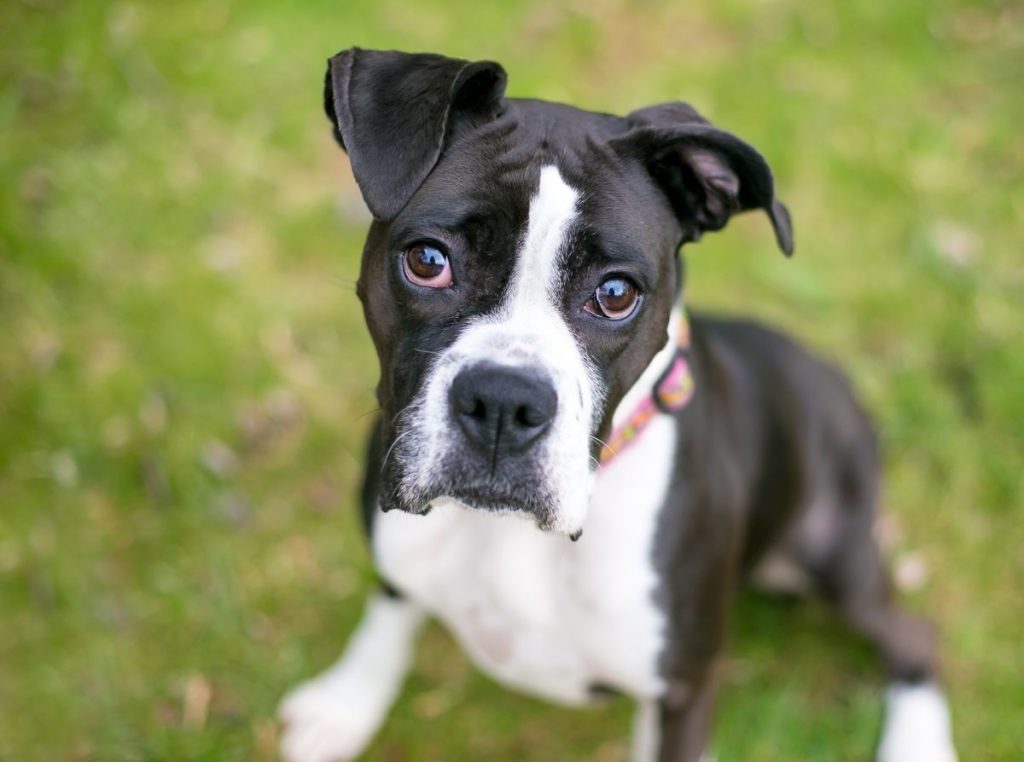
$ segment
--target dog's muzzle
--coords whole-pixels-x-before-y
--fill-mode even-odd
[[[386,447],[381,508],[419,514],[452,502],[466,508],[532,518],[541,529],[571,535],[577,533],[585,517],[596,461],[592,456],[593,390],[587,370],[570,338],[560,344],[556,339],[511,334],[506,326],[483,323],[468,327],[453,346],[431,363],[418,396],[396,420]]]

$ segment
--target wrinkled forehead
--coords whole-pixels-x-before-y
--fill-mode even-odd
[[[450,147],[395,222],[395,231],[400,235],[404,230],[434,226],[455,231],[475,231],[498,246],[513,241],[521,245],[532,214],[543,213],[542,194],[558,198],[557,186],[564,183],[574,197],[569,228],[565,230],[566,238],[582,242],[597,250],[651,258],[653,266],[668,252],[674,254],[679,234],[678,222],[664,197],[640,161],[622,158],[606,145],[608,138],[616,133],[619,119],[586,112],[577,120],[575,111],[562,106],[561,119],[536,119],[536,110],[553,104],[536,104],[535,111],[521,109],[496,129],[475,132]]]
[[[537,189],[540,167],[528,157],[521,156],[517,146],[475,139],[461,142],[447,151],[395,221],[395,227],[400,230],[405,226],[439,225],[446,228],[459,229],[486,222],[503,229],[520,227],[526,222],[530,199]]]

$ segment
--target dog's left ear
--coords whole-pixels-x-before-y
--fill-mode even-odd
[[[507,75],[499,64],[487,61],[473,62],[431,54],[411,54],[395,51],[378,51],[353,48],[340,52],[329,60],[325,83],[325,110],[332,123],[336,139],[348,153],[354,175],[367,205],[377,220],[391,221],[403,208],[434,167],[454,132],[491,120],[500,113]]]
[[[786,207],[774,196],[774,181],[768,164],[756,149],[733,135],[711,125],[686,103],[667,103],[638,110],[628,115],[631,130],[610,142],[621,153],[639,158],[666,194],[683,227],[686,241],[698,240],[704,232],[722,229],[733,214],[752,209],[763,209],[771,220],[779,248],[788,256],[793,252],[792,224]]]

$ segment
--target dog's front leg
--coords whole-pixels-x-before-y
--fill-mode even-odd
[[[284,758],[290,762],[335,762],[354,759],[363,751],[384,720],[401,687],[412,658],[415,639],[424,618],[423,610],[412,601],[377,593],[369,600],[360,623],[350,640],[343,655],[334,665],[317,677],[293,689],[282,702],[279,714],[285,725],[281,748]]]
[[[638,703],[633,732],[633,762],[707,762],[712,758],[707,750],[710,733],[716,689],[713,674],[694,684],[678,684],[672,687],[660,701],[650,700]]]

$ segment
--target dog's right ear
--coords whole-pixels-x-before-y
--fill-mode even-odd
[[[349,155],[353,173],[366,203],[375,218],[388,222],[398,214],[435,166],[450,135],[462,124],[478,125],[500,114],[507,75],[498,63],[483,61],[474,63],[432,54],[410,54],[394,51],[373,51],[354,48],[340,52],[329,60],[325,84],[325,110],[333,125],[335,137]]]

